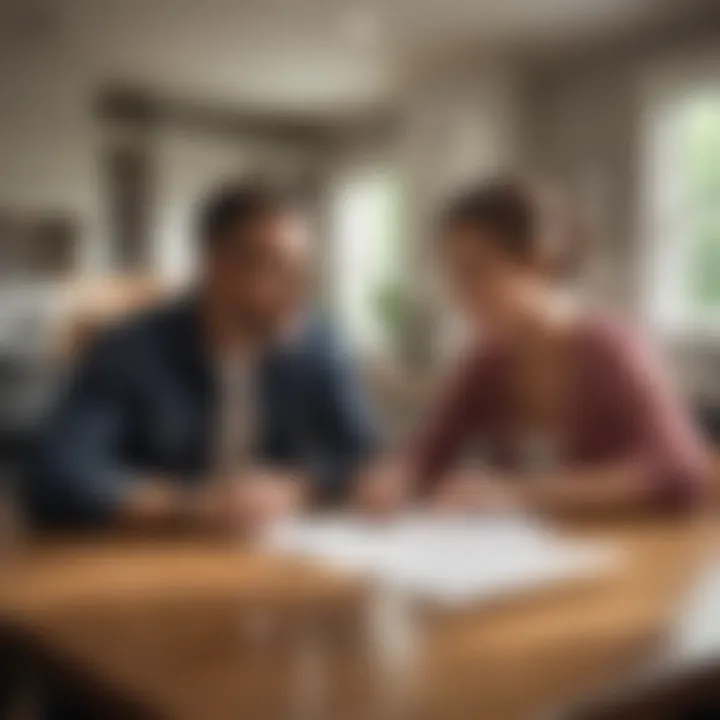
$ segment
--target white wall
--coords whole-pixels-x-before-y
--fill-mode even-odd
[[[448,195],[464,183],[515,165],[519,158],[520,144],[520,97],[516,74],[507,66],[481,66],[459,70],[455,68],[426,79],[406,96],[403,107],[403,128],[399,159],[406,195],[406,224],[411,251],[408,255],[407,278],[421,317],[409,342],[415,346],[413,353],[431,359],[445,348],[451,348],[458,330],[448,326],[446,313],[436,286],[435,260],[429,244],[429,233],[439,206]],[[432,336],[438,339],[432,348],[428,345]]]
[[[678,82],[678,70],[686,71],[709,56],[717,57],[713,43],[685,43],[678,46],[671,42],[619,54],[569,63],[558,62],[552,70],[532,75],[525,115],[526,158],[535,169],[563,180],[589,211],[597,232],[595,247],[594,297],[597,303],[627,313],[639,323],[645,323],[644,310],[647,304],[645,277],[653,240],[647,216],[648,169],[652,166],[645,154],[652,115],[658,111],[647,88],[666,87],[669,81]],[[677,367],[683,385],[692,392],[720,399],[720,342],[717,337],[700,339],[658,337],[658,343],[666,346]]]
[[[225,182],[246,175],[270,173],[274,177],[295,177],[315,167],[319,160],[312,150],[295,143],[267,141],[220,134],[211,134],[181,128],[163,127],[155,132],[151,149],[154,183],[157,191],[153,200],[155,209],[150,236],[156,240],[153,249],[153,266],[160,275],[172,281],[181,281],[191,276],[195,265],[193,226],[196,210],[206,194]]]
[[[194,259],[192,236],[192,220],[198,200],[212,185],[245,170],[249,161],[248,156],[234,139],[223,137],[209,137],[167,128],[157,136],[154,149],[154,182],[158,191],[154,199],[155,211],[150,235],[154,238],[153,255],[153,264],[163,276],[173,280],[181,280],[191,275]]]
[[[112,270],[106,194],[107,190],[103,151],[118,139],[118,129],[101,124],[93,115],[92,104],[95,91],[101,85],[88,73],[69,69],[52,58],[34,53],[30,56],[18,56],[14,62],[0,65],[0,96],[3,100],[0,124],[0,205],[19,211],[66,213],[78,223],[80,235],[76,263],[78,271],[90,274]],[[311,150],[291,143],[276,143],[227,135],[160,127],[145,141],[151,154],[152,174],[155,187],[153,202],[157,202],[151,228],[153,271],[171,279],[186,277],[192,265],[190,216],[196,201],[203,192],[222,179],[248,171],[266,170],[277,174],[297,172],[317,161]]]
[[[90,93],[85,79],[76,74],[68,73],[49,58],[33,58],[0,64],[0,95],[3,99],[0,123],[0,205],[27,212],[44,211],[66,212],[79,223],[81,238],[77,256],[79,268],[90,270],[103,265],[106,240],[98,159],[99,137],[93,124],[90,109]]]
[[[533,83],[526,111],[528,164],[541,173],[559,181],[588,215],[593,229],[589,261],[589,295],[595,302],[632,312],[637,304],[636,260],[637,196],[641,146],[638,123],[637,68],[624,62],[601,61],[579,69],[565,66],[562,72],[541,78]]]

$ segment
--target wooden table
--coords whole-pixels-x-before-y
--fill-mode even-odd
[[[110,539],[31,546],[5,573],[0,592],[0,614],[27,646],[140,713],[152,717],[216,720],[244,717],[260,720],[283,718],[302,701],[297,690],[323,678],[330,687],[329,716],[338,719],[378,717],[376,691],[388,675],[369,653],[364,628],[370,594],[356,581],[307,564],[252,554],[239,548],[206,542],[147,542]],[[461,612],[424,614],[414,684],[407,692],[414,703],[413,717],[503,719],[535,717],[616,680],[657,651],[692,579],[708,555],[713,534],[711,521],[679,519],[616,524],[570,532],[617,543],[622,556],[616,568],[600,577]]]

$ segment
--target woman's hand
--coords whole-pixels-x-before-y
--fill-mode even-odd
[[[379,460],[371,464],[359,477],[354,496],[355,505],[365,514],[376,517],[383,517],[398,511],[408,504],[412,495],[412,488],[410,478],[405,463],[399,458],[393,457]]]
[[[304,498],[304,484],[299,477],[289,473],[261,468],[252,468],[236,475],[220,479],[199,490],[199,494],[190,500],[189,513],[194,520],[211,532],[253,534],[275,521],[291,514],[301,506]]]
[[[450,513],[467,511],[488,512],[499,512],[517,509],[520,504],[519,493],[508,480],[500,476],[486,473],[481,470],[461,470],[448,475],[440,481],[431,496],[430,501],[431,507],[435,510],[442,513]]]

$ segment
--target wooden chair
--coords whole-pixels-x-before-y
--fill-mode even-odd
[[[140,276],[112,276],[70,281],[62,292],[63,318],[57,330],[57,346],[59,356],[67,361],[77,357],[100,329],[128,314],[140,310],[153,304],[169,294],[169,288],[156,278]]]

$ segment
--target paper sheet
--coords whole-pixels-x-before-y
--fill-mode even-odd
[[[375,522],[342,516],[293,520],[276,527],[268,538],[269,546],[277,551],[315,558],[340,569],[362,572],[423,598],[441,603],[460,603],[481,600],[558,581],[596,574],[609,565],[615,554],[608,546],[576,544],[559,538],[539,524],[517,517],[487,517],[443,518],[416,515],[388,522]]]
[[[714,562],[708,564],[700,574],[680,612],[679,620],[672,634],[670,645],[670,659],[676,662],[689,662],[701,660],[717,660],[720,656],[720,553],[718,553]]]

